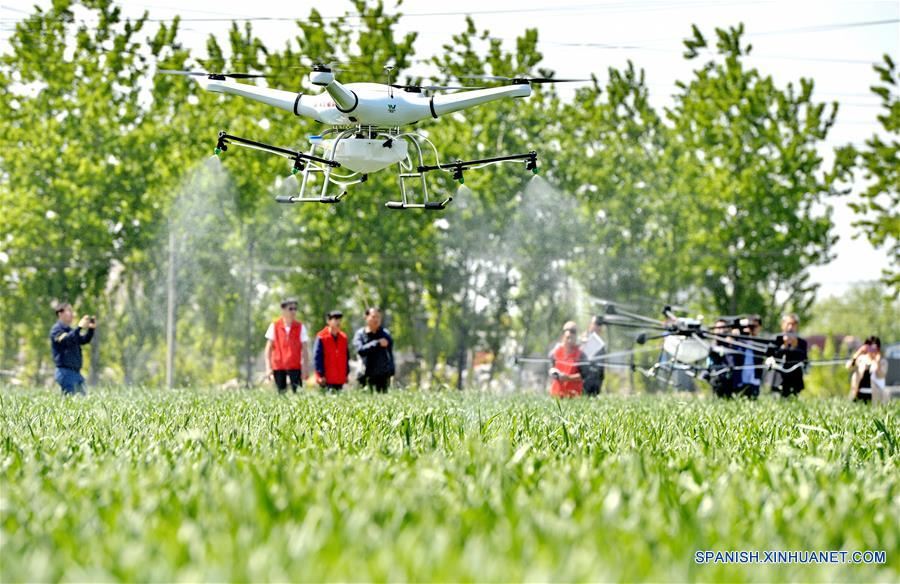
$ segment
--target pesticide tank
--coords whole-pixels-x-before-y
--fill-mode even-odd
[[[408,143],[402,139],[387,140],[383,138],[379,139],[349,138],[338,141],[334,139],[322,139],[318,137],[310,137],[310,143],[324,148],[324,158],[332,158],[346,168],[355,172],[367,174],[378,171],[406,159]]]
[[[694,363],[704,359],[709,355],[709,350],[706,344],[695,338],[688,337],[681,335],[670,335],[664,338],[663,349],[677,361],[683,363]]]

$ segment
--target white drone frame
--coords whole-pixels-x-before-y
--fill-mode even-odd
[[[531,79],[509,79],[512,84],[496,87],[480,88],[448,94],[424,95],[422,87],[372,83],[339,83],[330,68],[318,64],[309,75],[311,84],[324,88],[324,92],[313,95],[241,83],[232,79],[259,77],[254,75],[161,70],[160,72],[193,76],[202,88],[212,92],[236,95],[276,107],[330,126],[321,136],[311,137],[310,149],[304,153],[220,132],[215,154],[225,151],[232,144],[264,151],[290,159],[294,162],[293,173],[302,173],[298,196],[276,196],[276,201],[283,203],[311,202],[336,203],[346,196],[348,187],[366,181],[369,173],[353,169],[349,175],[336,172],[342,166],[336,155],[340,144],[349,140],[366,141],[370,148],[375,140],[389,150],[397,140],[406,140],[414,150],[397,163],[401,200],[386,202],[386,208],[442,210],[453,199],[430,200],[425,173],[437,170],[451,172],[454,179],[463,182],[463,171],[492,164],[515,161],[524,162],[527,170],[537,173],[537,152],[441,164],[436,147],[424,136],[414,131],[403,131],[400,127],[503,99],[528,97],[532,94]],[[317,197],[304,196],[314,174],[323,174],[323,185]],[[404,182],[410,179],[419,179],[423,202],[415,203]],[[433,151],[437,164],[426,165],[422,147],[427,144]],[[341,188],[342,192],[334,197],[328,193],[331,183]],[[368,172],[375,172],[392,164],[392,162]],[[534,82],[551,82],[557,80],[541,79]]]

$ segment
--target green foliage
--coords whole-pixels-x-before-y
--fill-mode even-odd
[[[742,63],[752,48],[742,42],[743,26],[716,30],[716,53],[696,70],[690,82],[679,82],[674,106],[660,115],[650,106],[643,72],[630,63],[624,70],[611,70],[605,92],[597,85],[580,91],[573,104],[564,108],[566,120],[571,120],[573,152],[585,152],[582,165],[564,161],[571,168],[558,170],[563,183],[582,198],[586,217],[596,225],[587,233],[600,253],[598,258],[589,253],[582,264],[588,289],[598,296],[624,298],[646,305],[664,298],[720,313],[756,312],[775,319],[786,304],[805,314],[813,297],[806,269],[829,259],[828,251],[835,240],[829,214],[815,214],[812,210],[836,192],[837,170],[822,176],[822,161],[816,149],[834,122],[837,108],[812,101],[813,82],[802,78],[798,89],[791,82],[782,90],[768,77]],[[688,59],[698,58],[709,46],[697,27],[686,43]]]
[[[594,581],[775,581],[779,580],[896,581],[900,573],[900,529],[894,508],[900,487],[900,421],[896,404],[876,409],[844,400],[732,401],[609,398],[563,401],[525,396],[503,398],[430,393],[412,394],[279,397],[268,393],[116,390],[82,399],[60,399],[56,392],[4,391],[0,395],[1,458],[0,575],[4,581],[200,581],[347,581],[514,581],[533,580]],[[884,550],[886,565],[780,565],[696,565],[697,550],[777,550]]]
[[[277,207],[271,195],[294,186],[286,162],[261,153],[229,151],[218,164],[206,160],[219,130],[303,149],[308,135],[322,131],[316,123],[251,101],[202,91],[187,78],[152,74],[154,68],[259,71],[272,75],[263,83],[307,93],[315,91],[296,67],[307,60],[346,61],[345,81],[384,80],[383,64],[390,61],[401,79],[414,63],[416,34],[396,35],[399,9],[357,0],[353,27],[347,17],[326,20],[315,10],[297,22],[297,36],[283,48],[267,46],[248,24],[232,26],[226,37],[209,37],[202,62],[179,43],[179,19],[148,32],[146,17],[129,22],[110,1],[83,2],[92,25],[74,23],[73,2],[57,2],[19,24],[0,63],[1,136],[0,214],[0,316],[11,325],[0,352],[2,369],[16,369],[19,378],[45,379],[50,299],[67,296],[79,309],[100,314],[101,332],[90,348],[94,381],[158,384],[163,378],[167,276],[173,267],[177,320],[177,383],[251,381],[266,325],[277,313],[277,300],[286,294],[300,298],[300,318],[315,331],[327,309],[344,308],[346,329],[356,328],[365,305],[384,305],[398,348],[408,348],[406,369],[462,385],[474,351],[544,353],[564,320],[586,320],[592,309],[584,295],[625,300],[655,312],[664,299],[712,312],[753,311],[775,316],[783,310],[775,296],[804,313],[811,298],[806,269],[828,258],[831,220],[813,211],[846,169],[846,152],[836,170],[825,174],[815,148],[826,136],[837,110],[813,102],[811,81],[778,89],[769,77],[744,65],[743,27],[716,30],[715,55],[681,85],[672,109],[659,113],[650,106],[644,72],[632,63],[563,104],[552,86],[536,86],[530,99],[502,101],[416,126],[438,146],[441,161],[538,149],[543,180],[508,165],[467,173],[464,191],[447,176],[433,177],[432,192],[457,198],[444,215],[387,212],[382,203],[397,198],[396,176],[379,172],[338,206]],[[554,75],[543,67],[536,29],[524,30],[510,51],[470,19],[439,55],[429,58],[443,83],[467,74]],[[710,50],[697,27],[685,47],[691,60]],[[489,374],[499,373],[506,359],[496,358]],[[455,380],[440,372],[456,368]]]
[[[811,333],[824,333],[840,335],[852,335],[862,339],[871,335],[879,336],[885,344],[900,340],[900,299],[885,285],[876,283],[854,285],[841,296],[831,296],[817,301],[812,310],[814,316],[804,328]]]
[[[775,319],[783,307],[776,298],[783,294],[796,311],[805,314],[813,298],[806,268],[829,261],[829,250],[835,239],[829,214],[816,214],[813,209],[837,192],[834,173],[824,173],[818,147],[834,123],[838,104],[827,106],[813,101],[813,81],[801,78],[798,87],[789,82],[784,90],[776,86],[772,78],[743,65],[743,58],[751,53],[751,46],[742,44],[743,26],[716,30],[716,57],[703,64],[689,83],[680,83],[674,107],[665,112],[675,134],[668,146],[669,158],[679,166],[673,190],[679,202],[690,210],[680,228],[689,234],[676,250],[691,260],[692,267],[686,268],[696,289],[703,295],[703,303],[722,313],[756,312]],[[689,49],[698,43],[687,42]]]
[[[152,160],[132,156],[133,138],[147,116],[141,106],[139,81],[147,72],[147,62],[138,52],[144,17],[134,22],[121,19],[121,10],[107,2],[93,2],[97,17],[96,25],[74,25],[71,2],[59,1],[46,12],[40,10],[16,26],[16,34],[9,40],[14,52],[0,56],[3,81],[0,96],[0,107],[4,112],[0,231],[6,256],[2,313],[13,322],[13,334],[27,339],[34,356],[46,352],[44,334],[36,335],[31,322],[46,322],[51,299],[82,300],[80,309],[97,311],[113,263],[123,261],[131,250],[147,244],[146,220],[152,215],[152,203],[142,196],[151,178]]]
[[[843,362],[830,365],[811,366],[804,376],[805,392],[812,396],[819,397],[840,397],[845,396],[849,393],[850,375]],[[814,346],[809,350],[808,356],[811,361],[824,360],[832,360],[837,361],[847,357],[848,347],[838,346],[834,334],[827,334],[824,349]]]
[[[858,164],[861,175],[869,184],[857,200],[851,201],[850,206],[858,215],[857,225],[873,245],[887,248],[892,263],[884,268],[885,281],[894,288],[895,294],[900,294],[900,71],[892,58],[885,53],[883,62],[872,66],[878,75],[878,83],[870,89],[882,99],[883,112],[877,117],[882,129],[866,141],[866,148],[859,149],[849,146],[839,151],[838,156],[845,165]]]

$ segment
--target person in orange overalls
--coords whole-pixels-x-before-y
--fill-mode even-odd
[[[561,340],[552,350],[549,355],[552,365],[549,372],[552,381],[550,393],[553,397],[564,398],[580,396],[583,392],[583,380],[587,371],[587,359],[578,345],[577,325],[572,321],[567,321],[564,326]]]

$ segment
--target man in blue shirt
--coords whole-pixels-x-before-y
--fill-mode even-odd
[[[736,388],[734,393],[753,399],[759,397],[761,381],[761,368],[764,356],[764,352],[760,350],[752,350],[748,348],[743,348],[742,361],[738,361],[743,367],[735,371],[737,375],[735,382]],[[761,318],[757,315],[751,315],[746,318],[749,322],[747,328],[740,331],[746,336],[757,337],[761,330]]]
[[[50,330],[51,351],[56,370],[55,378],[61,387],[64,395],[79,394],[84,394],[84,379],[80,372],[83,362],[81,346],[90,342],[93,337],[96,326],[96,321],[95,317],[85,315],[79,321],[77,327],[73,328],[74,314],[71,304],[67,303],[58,303],[54,307],[58,320]]]

